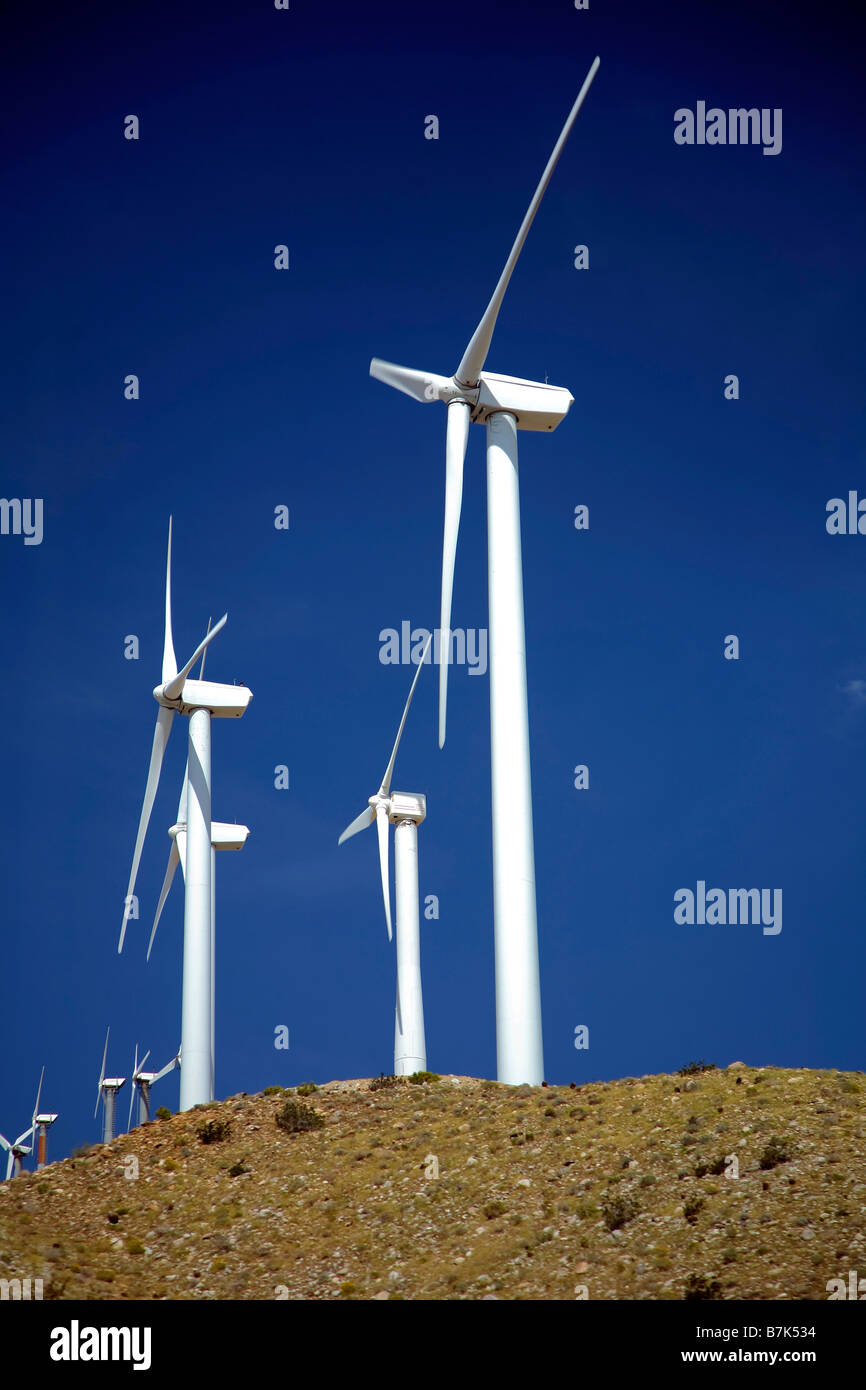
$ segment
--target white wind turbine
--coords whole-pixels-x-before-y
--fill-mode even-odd
[[[497,1074],[500,1082],[538,1084],[544,1080],[532,817],[517,449],[517,430],[552,431],[565,417],[574,399],[565,388],[483,371],[501,303],[530,227],[573,124],[600,64],[595,58],[558,139],[522,223],[492,297],[452,378],[418,371],[373,358],[370,374],[422,402],[439,400],[447,404],[445,511],[440,622],[439,746],[445,741],[452,590],[463,486],[463,472],[470,422],[486,424],[492,817],[497,1051]]]
[[[215,851],[242,850],[249,835],[249,829],[245,825],[211,822],[211,914],[210,937],[211,1018],[210,1029],[211,1059],[211,1093],[213,1096],[215,1080]],[[155,915],[146,958],[149,962],[157,927],[179,863],[185,878],[187,827],[188,766],[187,762],[179,803],[176,823],[169,828],[168,833],[172,841],[167,867]],[[202,657],[199,679],[203,677],[206,652]]]
[[[8,1140],[0,1133],[0,1147],[6,1151],[8,1156],[5,1180],[9,1181],[20,1173],[23,1158],[32,1153],[32,1143],[25,1142],[32,1139],[38,1126],[44,1123],[51,1123],[57,1116],[42,1116],[38,1114],[44,1070],[43,1065],[30,1126],[12,1142]]]
[[[125,1084],[127,1078],[121,1077],[106,1077],[105,1069],[110,1030],[110,1026],[107,1030],[93,1119],[97,1117],[100,1099],[103,1103],[103,1144],[110,1144],[115,1136],[115,1103],[117,1094]]]
[[[162,681],[153,692],[159,708],[144,799],[126,897],[118,951],[122,949],[139,862],[158,784],[165,749],[175,712],[189,717],[185,876],[184,951],[183,957],[181,1111],[213,1098],[212,1017],[212,940],[211,717],[242,717],[253,694],[247,687],[188,679],[193,666],[227,620],[225,615],[207,634],[183,668],[178,671],[172,636],[171,609],[171,523],[170,519],[166,573],[165,627]]]
[[[378,792],[369,798],[369,806],[339,835],[340,844],[375,821],[377,825],[381,879],[388,938],[392,939],[389,870],[389,822],[395,825],[395,863],[397,994],[395,1025],[394,1075],[407,1075],[427,1069],[420,963],[420,940],[417,829],[426,816],[426,799],[424,795],[389,791],[396,757],[416,685],[430,646],[432,633],[426,644],[413,680],[393,749]]]
[[[136,1043],[128,1123],[128,1130],[131,1126],[135,1096],[137,1091],[139,1099],[139,1111],[138,1124],[142,1125],[150,1122],[150,1093],[152,1086],[179,1065],[181,1060],[180,1051],[158,1072],[145,1072],[144,1066],[150,1054],[149,1050],[139,1062],[138,1047]]]

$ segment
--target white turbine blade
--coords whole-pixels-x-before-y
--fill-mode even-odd
[[[493,295],[466,349],[455,375],[455,380],[467,386],[475,386],[486,359],[499,311],[512,274],[541,201],[575,120],[600,64],[600,59],[596,56],[557,141],[522,223]]]
[[[0,1146],[7,1151],[7,1152],[11,1150],[11,1143],[0,1133]]]
[[[177,665],[172,636],[171,605],[171,555],[172,519],[170,516],[169,523],[165,595],[165,613],[164,646],[162,669],[162,680],[163,684],[174,677],[177,672]]]
[[[217,624],[208,632],[206,636],[198,646],[192,656],[182,669],[168,682],[163,684],[163,692],[165,699],[174,700],[180,696],[186,679],[194,664],[206,649],[209,644],[227,622],[227,614],[224,614]]]
[[[32,1114],[32,1127],[35,1128],[35,1120],[36,1116],[39,1112],[39,1104],[41,1096],[41,1091],[44,1078],[44,1072],[45,1068],[43,1064],[40,1076],[36,1100]]]
[[[458,392],[452,379],[441,375],[403,367],[374,357],[370,364],[370,375],[380,381],[423,403],[450,399]]]
[[[384,806],[380,805],[376,809],[376,817],[378,837],[380,866],[388,939],[392,941],[392,928],[389,881],[389,829],[388,812]]]
[[[131,1130],[132,1112],[137,1091],[136,1076],[134,1071],[133,1073],[130,1097],[130,1103],[127,1126],[127,1131]]]
[[[188,767],[188,760],[187,760],[181,792],[178,805],[177,820],[177,824],[184,825],[187,823]]]
[[[99,1103],[102,1093],[102,1084],[105,1074],[105,1068],[110,1029],[110,1024],[106,1034],[106,1038],[97,1092],[97,1100],[94,1112],[94,1119],[97,1117]]]
[[[146,959],[149,960],[157,928],[173,879],[179,860],[179,853],[176,839],[173,837],[167,868],[158,902],[147,952]]]
[[[128,901],[133,893],[143,845],[158,785],[163,758],[174,716],[173,710],[160,707],[155,729],[146,788],[124,908],[124,912],[118,948],[118,953],[122,952],[127,922]]]
[[[13,1147],[18,1148],[23,1146],[23,1142],[32,1136],[34,1127],[31,1123],[31,1126],[20,1135],[15,1141]],[[32,1151],[32,1147],[26,1147],[24,1150],[25,1154],[28,1154]]]
[[[450,627],[456,551],[462,505],[464,463],[470,423],[470,407],[464,402],[454,402],[448,407],[446,441],[446,475],[440,622],[439,687],[439,748],[445,743],[448,669],[450,658]]]
[[[201,665],[198,680],[203,680],[204,669],[206,656],[206,651],[202,653]],[[211,632],[212,616],[209,616],[206,635]]]
[[[170,1060],[154,1077],[153,1084],[154,1084],[179,1065],[179,1055]]]
[[[180,830],[176,835],[175,840],[178,849],[181,871],[185,881],[186,865],[186,846],[187,834],[186,830]]]
[[[150,1055],[151,1050],[148,1051],[141,1060],[139,1064],[139,1071],[143,1070],[148,1058]]]
[[[430,633],[421,656],[403,713],[394,746],[379,791],[379,796],[388,795],[398,749],[415,689],[429,649],[433,634]]]
[[[338,845],[340,845],[360,831],[370,825],[375,818],[375,812],[372,806],[368,806],[342,833],[338,839]]]

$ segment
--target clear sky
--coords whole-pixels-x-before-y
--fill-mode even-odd
[[[148,965],[144,956],[184,770],[186,723],[176,719],[137,884],[143,910],[118,958],[118,931],[156,716],[167,520],[174,513],[174,639],[182,662],[212,616],[230,615],[207,658],[210,678],[248,683],[255,697],[243,721],[214,723],[214,815],[251,827],[243,854],[219,857],[217,879],[217,1094],[392,1070],[395,952],[386,937],[372,831],[337,849],[337,836],[380,783],[412,672],[380,663],[380,631],[438,622],[446,419],[368,378],[370,356],[451,374],[492,290],[537,179],[594,54],[603,60],[512,280],[487,367],[568,386],[576,401],[554,435],[520,435],[527,645],[546,1070],[551,1083],[642,1074],[704,1059],[863,1069],[866,668],[866,536],[828,536],[826,502],[866,486],[863,458],[863,80],[846,6],[609,4],[441,5],[302,3],[280,12],[261,2],[4,10],[2,489],[5,498],[43,498],[43,543],[0,535],[3,945],[0,987],[0,1131],[12,1137],[27,1125],[42,1063],[54,1156],[99,1135],[91,1114],[106,1025],[112,1025],[109,1071],[129,1075],[136,1041],[162,1066],[179,1044],[183,896],[176,883]],[[436,748],[436,671],[423,671],[393,785],[429,798],[420,838],[421,894],[438,896],[440,916],[421,927],[428,1066],[441,1072],[495,1075],[488,681],[453,670],[447,745]],[[487,626],[484,434],[471,430],[453,612],[455,628]],[[782,148],[675,144],[674,112],[698,105],[782,110]],[[783,890],[782,930],[674,922],[674,893],[697,886]],[[163,1081],[154,1102],[177,1106],[177,1073]],[[128,373],[140,376],[140,400],[123,399]],[[289,270],[274,269],[275,245],[289,246]],[[126,115],[140,117],[140,139],[124,139]],[[289,531],[273,527],[276,506],[290,508]],[[574,529],[575,506],[589,507],[589,530]],[[574,269],[574,246],[588,246],[589,269]],[[576,1026],[589,1027],[589,1051],[574,1049]],[[589,766],[589,789],[574,789],[576,765]],[[727,635],[739,636],[739,660],[724,659]],[[739,377],[739,400],[724,399],[727,375]],[[277,1026],[289,1028],[289,1051],[274,1050]],[[277,765],[289,767],[289,790],[274,788]],[[132,633],[141,659],[123,658]]]

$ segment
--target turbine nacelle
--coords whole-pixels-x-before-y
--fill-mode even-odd
[[[188,716],[198,709],[207,709],[213,717],[241,717],[245,712],[252,698],[252,690],[242,685],[232,685],[200,680],[186,679],[179,695],[172,699],[167,693],[170,683],[158,685],[153,690],[154,698],[161,707]]]
[[[459,401],[469,407],[469,418],[473,423],[484,424],[495,412],[504,411],[515,415],[518,430],[551,432],[567,415],[574,398],[567,389],[540,382],[484,371],[480,372],[475,387],[467,387],[456,379],[426,373],[374,358],[370,365],[370,374],[375,378],[423,403],[441,401],[448,405]]]
[[[405,821],[411,821],[418,825],[426,818],[426,795],[417,793],[411,793],[393,792],[390,797],[389,814],[389,820],[393,825]]]

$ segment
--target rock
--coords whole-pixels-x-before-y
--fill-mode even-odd
[[[531,1186],[531,1180],[527,1178],[523,1178],[518,1180],[516,1185],[519,1187],[528,1188]]]
[[[384,1289],[373,1295],[372,1301],[385,1301],[389,1299],[389,1290]]]

